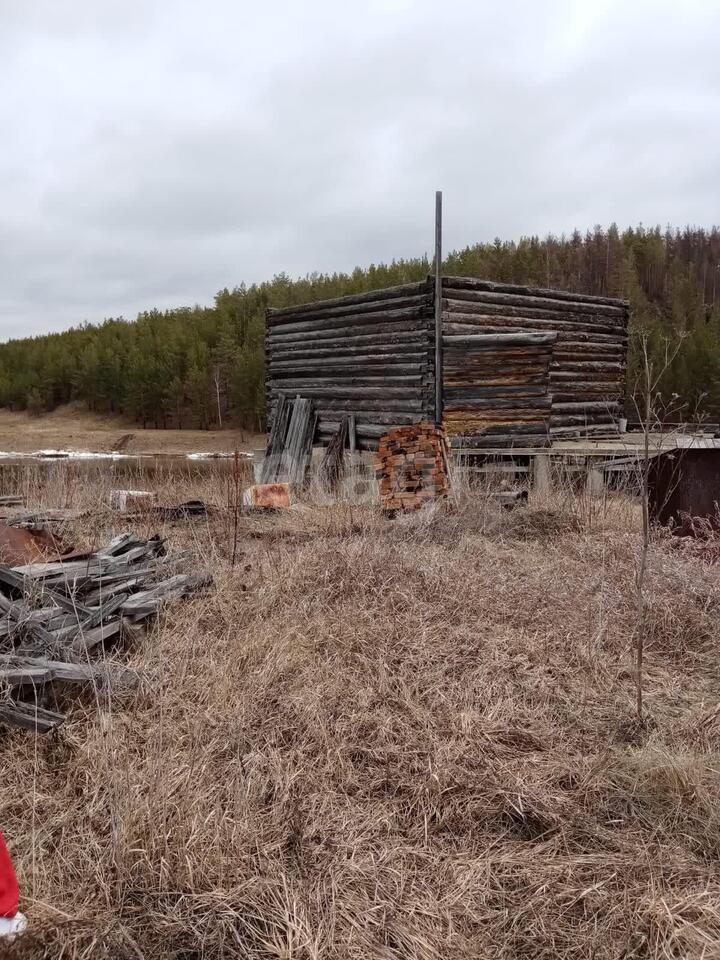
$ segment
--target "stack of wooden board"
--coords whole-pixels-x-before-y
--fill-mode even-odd
[[[449,489],[449,480],[447,472],[447,441],[444,431],[428,421],[417,424],[393,429],[380,438],[376,459],[376,475],[383,509],[390,512],[401,510],[417,510],[427,503],[445,497]]]
[[[108,641],[117,639],[126,624],[140,624],[155,615],[164,604],[208,586],[213,580],[207,573],[178,573],[178,565],[190,560],[187,554],[168,555],[163,540],[157,537],[145,541],[123,533],[97,552],[63,558],[56,561],[12,567],[0,566],[0,723],[45,732],[64,720],[63,715],[46,707],[51,685],[57,682],[105,682],[123,668],[109,666],[103,658],[92,659]]]
[[[303,486],[311,455],[317,420],[312,400],[298,396],[293,400],[288,401],[284,395],[280,395],[276,407],[276,412],[269,435],[265,458],[263,462],[261,477],[261,484],[287,483],[294,487]]]

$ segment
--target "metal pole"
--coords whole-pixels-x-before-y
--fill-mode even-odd
[[[435,421],[437,426],[442,426],[443,409],[443,376],[442,353],[442,295],[441,276],[442,254],[442,191],[436,191],[435,216],[435,248],[434,271],[434,306],[435,328]]]

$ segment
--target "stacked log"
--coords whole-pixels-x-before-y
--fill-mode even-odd
[[[450,489],[446,467],[447,459],[447,439],[444,431],[430,422],[422,422],[416,425],[392,429],[381,437],[375,462],[376,472],[383,509],[388,512],[417,510],[429,502],[444,498]]]
[[[318,416],[316,440],[326,446],[346,416],[354,415],[358,446],[362,449],[377,449],[378,438],[390,427],[415,423],[433,415],[433,345],[432,288],[429,280],[376,291],[268,311],[266,343],[267,401],[270,422],[280,394],[312,399]]]
[[[556,337],[555,333],[494,333],[467,335],[446,335],[443,339],[444,406],[443,423],[454,447],[508,447],[512,446],[533,447],[548,445],[551,401],[548,391],[548,372]]]
[[[445,277],[443,281],[443,329],[445,335],[518,333],[523,331],[552,332],[557,335],[549,371],[549,391],[552,398],[549,430],[551,438],[594,435],[610,435],[617,432],[617,421],[622,412],[627,344],[628,305],[625,301],[552,290],[495,283],[467,278]]]
[[[628,306],[626,301],[448,276],[442,280],[442,314],[445,360],[443,368],[445,420],[448,431],[469,445],[472,437],[494,438],[493,446],[530,445],[552,438],[614,434],[622,411],[627,341]],[[428,280],[361,294],[268,311],[266,343],[267,407],[270,424],[280,396],[312,399],[318,418],[315,442],[327,445],[346,417],[354,416],[359,449],[377,449],[378,439],[390,428],[436,419],[434,392],[435,376],[434,279]],[[530,333],[556,335],[547,371],[539,370],[540,357],[523,355],[524,347],[491,350],[483,357],[461,358],[463,346],[457,337],[523,335]],[[521,444],[516,437],[534,438]]]

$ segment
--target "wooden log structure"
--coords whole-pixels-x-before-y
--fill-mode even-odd
[[[279,400],[280,417],[287,417],[287,401],[300,397],[311,400],[318,418],[314,442],[326,446],[346,418],[353,418],[358,449],[377,449],[378,438],[389,429],[435,419],[436,355],[442,356],[443,423],[453,446],[546,445],[553,437],[610,435],[617,433],[622,404],[627,344],[628,303],[615,299],[448,276],[441,280],[442,350],[436,353],[434,277],[422,281],[333,299],[268,311],[266,339],[267,410],[271,430]]]
[[[312,400],[317,416],[315,442],[327,447],[345,419],[353,416],[358,449],[377,449],[378,438],[391,428],[434,419],[434,361],[433,280],[429,279],[396,287],[276,310],[268,310],[266,340],[267,408],[271,425],[279,397],[293,398],[298,396]]]
[[[622,413],[628,329],[628,303],[622,300],[464,278],[443,277],[443,327],[445,339],[475,334],[507,335],[542,331],[555,335],[547,380],[550,403],[548,437],[613,435],[618,432],[617,422]],[[526,364],[523,375],[535,383],[537,378]],[[497,354],[498,367],[503,370],[509,361]],[[447,363],[444,372],[445,391],[450,390]],[[455,432],[448,423],[448,433]],[[508,384],[513,377],[508,373]]]
[[[448,335],[443,336],[443,425],[454,447],[494,446],[515,436],[523,446],[548,446],[551,411],[548,376],[553,346],[557,338],[555,333],[493,333],[488,334]]]

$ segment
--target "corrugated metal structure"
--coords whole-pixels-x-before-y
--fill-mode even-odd
[[[441,280],[443,421],[455,447],[475,448],[547,445],[553,437],[612,436],[621,415],[627,342],[628,304],[624,301],[447,276]],[[326,444],[346,415],[354,415],[359,446],[370,450],[389,428],[435,418],[435,360],[434,279],[341,298],[268,311],[266,345],[268,408],[270,421],[279,394],[313,399],[318,416],[316,442]]]

